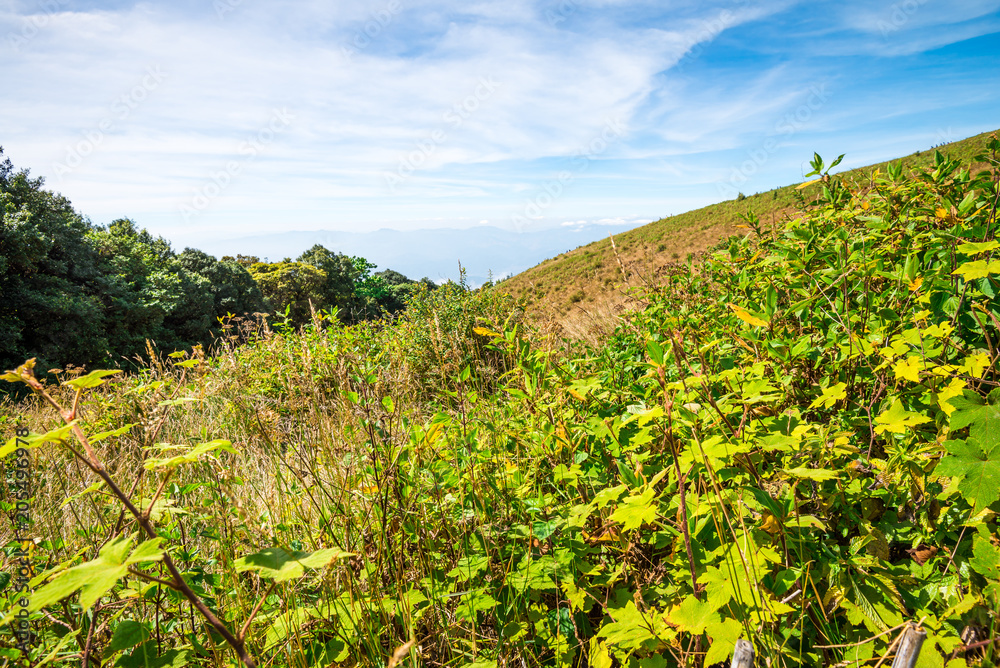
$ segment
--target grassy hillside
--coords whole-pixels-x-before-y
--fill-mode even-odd
[[[226,667],[723,668],[740,638],[756,646],[758,667],[881,666],[909,622],[924,627],[920,668],[996,667],[1000,603],[1000,247],[996,239],[1000,142],[993,141],[980,174],[939,156],[927,175],[889,168],[861,188],[830,177],[808,212],[730,241],[698,262],[674,266],[645,288],[642,303],[600,348],[543,337],[502,292],[450,286],[419,292],[399,321],[345,326],[318,316],[303,329],[228,323],[245,330],[214,351],[154,356],[140,373],[58,370],[59,383],[35,380],[31,361],[1,377],[33,391],[33,400],[0,404],[0,429],[17,435],[0,450],[6,481],[0,490],[0,656],[16,665],[134,668]]]
[[[664,218],[614,237],[617,258],[609,239],[596,241],[548,260],[503,282],[502,287],[515,296],[525,298],[537,320],[554,326],[556,330],[575,338],[594,341],[608,334],[617,324],[616,316],[629,307],[631,300],[627,294],[627,287],[656,282],[671,265],[685,262],[690,255],[702,253],[730,235],[740,233],[741,216],[753,211],[765,224],[780,225],[796,212],[796,184],[736,200],[725,201],[696,210]],[[938,147],[953,159],[971,161],[975,155],[982,153],[991,133],[982,134]],[[933,164],[934,149],[901,158],[905,170],[928,168]],[[864,183],[877,168],[884,172],[888,162],[844,172],[842,177]]]

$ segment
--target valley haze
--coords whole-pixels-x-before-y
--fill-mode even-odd
[[[412,230],[380,229],[372,232],[314,231],[291,231],[232,239],[198,242],[199,249],[218,257],[240,254],[255,256],[274,262],[287,257],[294,259],[316,243],[332,251],[363,257],[375,263],[380,270],[393,269],[412,279],[428,277],[437,282],[459,279],[459,262],[466,271],[466,280],[470,286],[477,287],[491,279],[496,280],[517,274],[545,260],[585,244],[631,229],[648,221],[633,221],[614,224],[568,224],[555,229],[517,231],[488,226],[459,229],[440,228]]]

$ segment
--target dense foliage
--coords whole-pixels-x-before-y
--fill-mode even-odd
[[[36,576],[29,604],[35,636],[32,659],[121,666],[232,665],[328,666],[723,666],[740,636],[756,645],[759,666],[875,665],[908,620],[928,630],[919,666],[997,665],[1000,598],[1000,259],[996,233],[1000,143],[994,139],[978,175],[940,154],[930,170],[909,174],[896,165],[861,182],[843,182],[814,158],[816,181],[802,187],[804,209],[778,229],[764,229],[751,214],[745,221],[751,231],[645,289],[646,308],[623,323],[605,346],[584,350],[549,340],[524,325],[518,305],[494,290],[417,291],[400,321],[327,328],[322,315],[304,329],[282,328],[212,357],[180,354],[125,378],[96,372],[43,387],[25,365],[5,378],[33,385],[39,403],[13,405],[9,424],[30,426]],[[19,604],[8,592],[5,621]]]
[[[221,319],[277,312],[299,326],[310,319],[312,311],[336,307],[347,323],[401,312],[416,283],[391,270],[372,275],[373,265],[362,258],[335,255],[319,245],[304,254],[298,263],[246,261],[228,257],[220,260],[193,248],[177,254],[163,237],[154,237],[129,219],[116,220],[106,227],[94,226],[80,216],[66,199],[44,189],[42,178],[31,179],[26,170],[15,171],[9,159],[0,161],[0,368],[12,368],[31,356],[38,359],[40,368],[88,365],[132,366],[137,356],[146,356],[148,340],[167,351],[212,343],[222,331]]]

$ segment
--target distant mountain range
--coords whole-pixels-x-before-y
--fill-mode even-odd
[[[393,269],[413,279],[428,277],[438,282],[459,277],[459,262],[465,270],[468,283],[473,286],[482,285],[491,275],[494,280],[519,273],[551,257],[599,239],[628,230],[641,222],[630,224],[586,224],[520,232],[489,226],[459,229],[429,229],[405,231],[387,229],[358,233],[331,231],[295,231],[225,240],[203,241],[197,245],[200,249],[217,257],[240,254],[258,256],[273,262],[287,257],[294,259],[316,243],[332,251],[363,257],[378,265],[378,270]]]

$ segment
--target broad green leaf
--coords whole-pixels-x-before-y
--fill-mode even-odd
[[[669,621],[678,626],[681,631],[697,634],[704,632],[707,626],[719,624],[720,618],[716,610],[714,610],[709,602],[699,600],[692,595],[687,597],[678,608],[674,609],[669,615]]]
[[[15,451],[19,448],[31,449],[36,448],[48,442],[61,442],[69,439],[73,428],[77,423],[76,419],[66,425],[42,434],[29,433],[27,437],[16,437],[9,440],[0,450],[0,457],[4,457]]]
[[[979,574],[986,578],[996,580],[1000,580],[1000,550],[988,540],[980,536],[976,536],[973,546],[973,558],[969,560],[969,565]]]
[[[122,370],[95,370],[81,377],[68,381],[63,382],[63,385],[69,386],[78,389],[88,389],[100,386],[106,382],[103,378],[116,374],[122,373]]]
[[[931,420],[924,415],[916,412],[907,411],[902,405],[899,399],[896,399],[888,410],[877,416],[875,421],[878,425],[875,429],[876,434],[880,434],[887,431],[891,433],[905,433],[907,428],[928,422]]]
[[[656,493],[652,486],[648,486],[646,490],[638,495],[630,496],[620,503],[611,516],[612,520],[621,523],[624,530],[636,529],[646,523],[653,523],[657,516],[657,504],[655,500]]]
[[[950,426],[953,431],[969,427],[969,436],[990,447],[1000,444],[1000,404],[994,403],[986,403],[976,392],[969,390],[965,390],[960,397],[949,398],[948,402],[956,409],[951,416]]]
[[[984,508],[1000,498],[1000,442],[988,447],[983,447],[977,439],[971,437],[965,441],[959,440],[946,441],[944,445],[948,453],[940,462],[934,472],[938,475],[944,475],[959,478],[958,488],[964,498],[972,504],[974,512]]]
[[[737,620],[727,619],[722,621],[708,625],[706,630],[711,640],[711,644],[704,660],[704,665],[708,666],[724,662],[732,655],[735,645],[743,630],[742,626]]]
[[[181,449],[187,449],[187,451],[183,454],[164,459],[148,459],[144,465],[147,470],[151,470],[155,468],[174,468],[181,465],[196,462],[204,455],[219,450],[223,450],[235,454],[237,453],[230,441],[222,439],[218,439],[208,442],[199,444],[188,449],[185,446],[172,446]]]
[[[646,615],[640,612],[633,601],[629,600],[624,608],[608,610],[609,616],[614,620],[602,626],[597,637],[606,638],[610,644],[626,650],[639,648],[647,641],[656,639],[658,629],[662,624],[655,613]]]
[[[336,559],[348,558],[355,555],[336,548],[323,549],[313,552],[289,551],[279,547],[270,547],[256,553],[237,559],[234,563],[237,572],[250,571],[257,571],[261,577],[280,582],[298,578],[304,574],[305,568],[321,568]]]
[[[135,425],[133,424],[128,424],[116,430],[102,432],[92,436],[88,437],[88,440],[92,445],[103,440],[120,436],[130,431]]]
[[[119,580],[127,574],[129,564],[162,559],[162,551],[159,547],[160,538],[146,541],[136,548],[130,557],[126,556],[132,542],[132,538],[120,538],[103,546],[97,558],[69,569],[33,594],[30,600],[29,611],[34,612],[57,602],[79,590],[80,594],[79,603],[84,610],[88,609],[110,590]]]
[[[172,649],[161,653],[157,651],[157,639],[150,639],[136,647],[128,654],[122,657],[114,664],[115,668],[182,668],[189,663],[188,656],[191,650],[185,649],[180,650]]]
[[[814,469],[802,467],[786,469],[782,472],[792,477],[803,479],[818,481],[823,481],[835,479],[839,477],[839,472],[823,469]]]
[[[485,555],[471,555],[459,559],[454,568],[447,573],[448,577],[456,578],[456,582],[462,582],[473,579],[480,573],[486,570],[489,564],[489,557]]]
[[[115,630],[110,643],[105,651],[105,657],[117,651],[130,648],[143,642],[150,638],[150,633],[145,624],[131,620],[126,620],[119,623]]]

